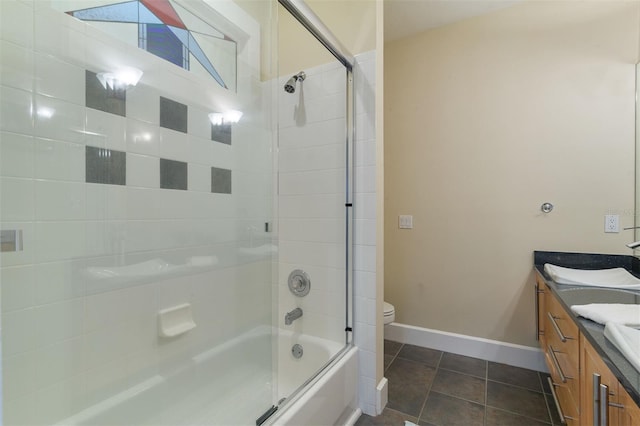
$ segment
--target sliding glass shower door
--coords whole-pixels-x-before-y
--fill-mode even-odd
[[[114,0],[3,0],[0,4],[0,269],[2,354],[2,412],[4,425],[100,424],[107,425],[252,424],[273,401],[272,300],[273,217],[272,140],[269,87],[260,78],[260,25],[270,25],[270,17],[259,23],[232,1]]]

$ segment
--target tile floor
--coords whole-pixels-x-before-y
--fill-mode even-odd
[[[389,381],[388,403],[381,416],[373,417],[363,414],[356,423],[357,426],[380,425],[394,425],[403,426],[405,420],[421,425],[434,426],[454,425],[473,426],[490,426],[499,425],[512,426],[561,424],[556,411],[547,383],[547,374],[525,369],[416,346],[385,340],[384,348],[385,374]]]

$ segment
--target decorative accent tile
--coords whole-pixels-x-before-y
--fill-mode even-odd
[[[160,188],[169,189],[188,190],[188,166],[186,162],[164,159],[160,158]]]
[[[232,194],[232,172],[231,170],[212,167],[211,170],[211,192],[213,193]]]
[[[228,124],[216,125],[211,124],[211,139],[214,141],[229,145],[231,145],[231,137],[232,133],[231,129],[231,125]]]
[[[86,107],[125,117],[126,115],[126,90],[121,87],[110,88],[108,85],[105,89],[98,79],[96,73],[86,70],[85,75],[85,97]]]
[[[86,183],[95,183],[119,185],[126,185],[126,153],[124,152],[89,146],[86,146],[85,150],[86,166]]]
[[[166,128],[185,133],[187,133],[188,111],[187,105],[180,103],[164,97],[160,97],[160,126]]]

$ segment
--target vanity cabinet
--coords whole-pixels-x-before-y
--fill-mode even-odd
[[[550,290],[545,287],[544,300],[544,310],[539,311],[539,316],[542,316],[544,331],[544,350],[546,361],[551,377],[551,385],[556,403],[560,405],[559,409],[567,424],[576,425],[580,424],[580,382],[579,369],[580,365],[579,332],[578,327]]]
[[[577,324],[547,285],[540,274],[536,272],[536,316],[538,336],[551,377],[551,386],[555,403],[560,414],[568,425],[610,426],[640,426],[640,408],[627,392],[585,336],[581,333]]]

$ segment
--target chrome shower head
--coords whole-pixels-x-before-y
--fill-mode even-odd
[[[304,81],[306,77],[306,75],[304,71],[302,71],[297,74],[291,77],[284,86],[284,90],[288,93],[293,93],[295,92],[296,84],[297,81]]]

